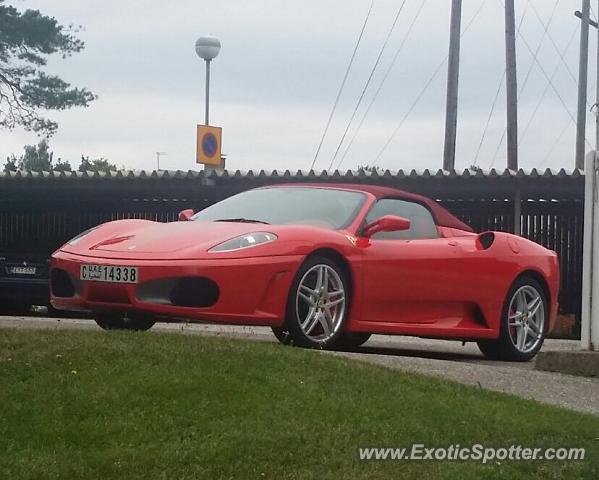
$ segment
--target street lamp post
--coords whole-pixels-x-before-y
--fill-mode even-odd
[[[209,126],[209,100],[210,78],[210,65],[212,60],[219,54],[221,46],[220,41],[216,38],[212,36],[202,36],[196,41],[195,48],[197,55],[201,58],[205,60],[206,64],[205,100],[205,125]],[[212,167],[205,165],[205,171],[208,172],[212,170]]]
[[[205,99],[205,125],[209,125],[209,99],[210,77],[210,62],[219,54],[221,46],[220,41],[216,38],[212,36],[202,36],[196,41],[195,48],[197,55],[206,62],[206,76]]]

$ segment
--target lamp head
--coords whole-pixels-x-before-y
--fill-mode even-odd
[[[216,57],[220,53],[221,44],[219,40],[215,37],[211,36],[202,36],[196,41],[195,45],[195,49],[198,56],[206,61],[210,61]]]

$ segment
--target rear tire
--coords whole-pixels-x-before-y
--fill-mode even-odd
[[[501,321],[499,338],[494,340],[482,340],[477,342],[480,350],[486,358],[492,360],[515,361],[519,362],[530,361],[538,352],[542,346],[547,332],[549,311],[548,302],[544,289],[537,280],[529,276],[522,276],[516,280],[510,289],[504,303]]]
[[[99,313],[94,315],[95,322],[104,330],[121,330],[144,331],[148,330],[155,324],[155,320],[151,317],[138,315],[128,314]]]

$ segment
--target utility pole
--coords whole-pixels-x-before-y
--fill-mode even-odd
[[[460,45],[461,23],[461,14],[462,0],[452,0],[450,27],[449,52],[446,107],[445,139],[444,146],[443,169],[450,170],[454,168],[455,164],[455,154],[457,126],[458,92],[459,70]]]
[[[507,168],[511,170],[518,170],[518,165],[517,99],[517,79],[516,60],[515,37],[515,21],[514,0],[505,0],[505,46],[506,68],[506,88],[507,132]]]
[[[582,2],[580,43],[579,62],[578,89],[577,122],[575,160],[575,167],[578,169],[584,169],[585,155],[586,121],[587,90],[588,74],[588,67],[590,4],[590,0],[583,0]]]
[[[595,28],[599,28],[599,24],[595,21],[591,19],[589,19],[589,25],[594,27]],[[579,11],[575,11],[574,14],[577,18],[582,19],[582,12]]]

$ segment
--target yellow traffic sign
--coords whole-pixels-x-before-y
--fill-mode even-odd
[[[222,162],[221,159],[222,133],[222,128],[213,126],[201,125],[197,125],[197,148],[196,163],[209,165],[220,166]]]

